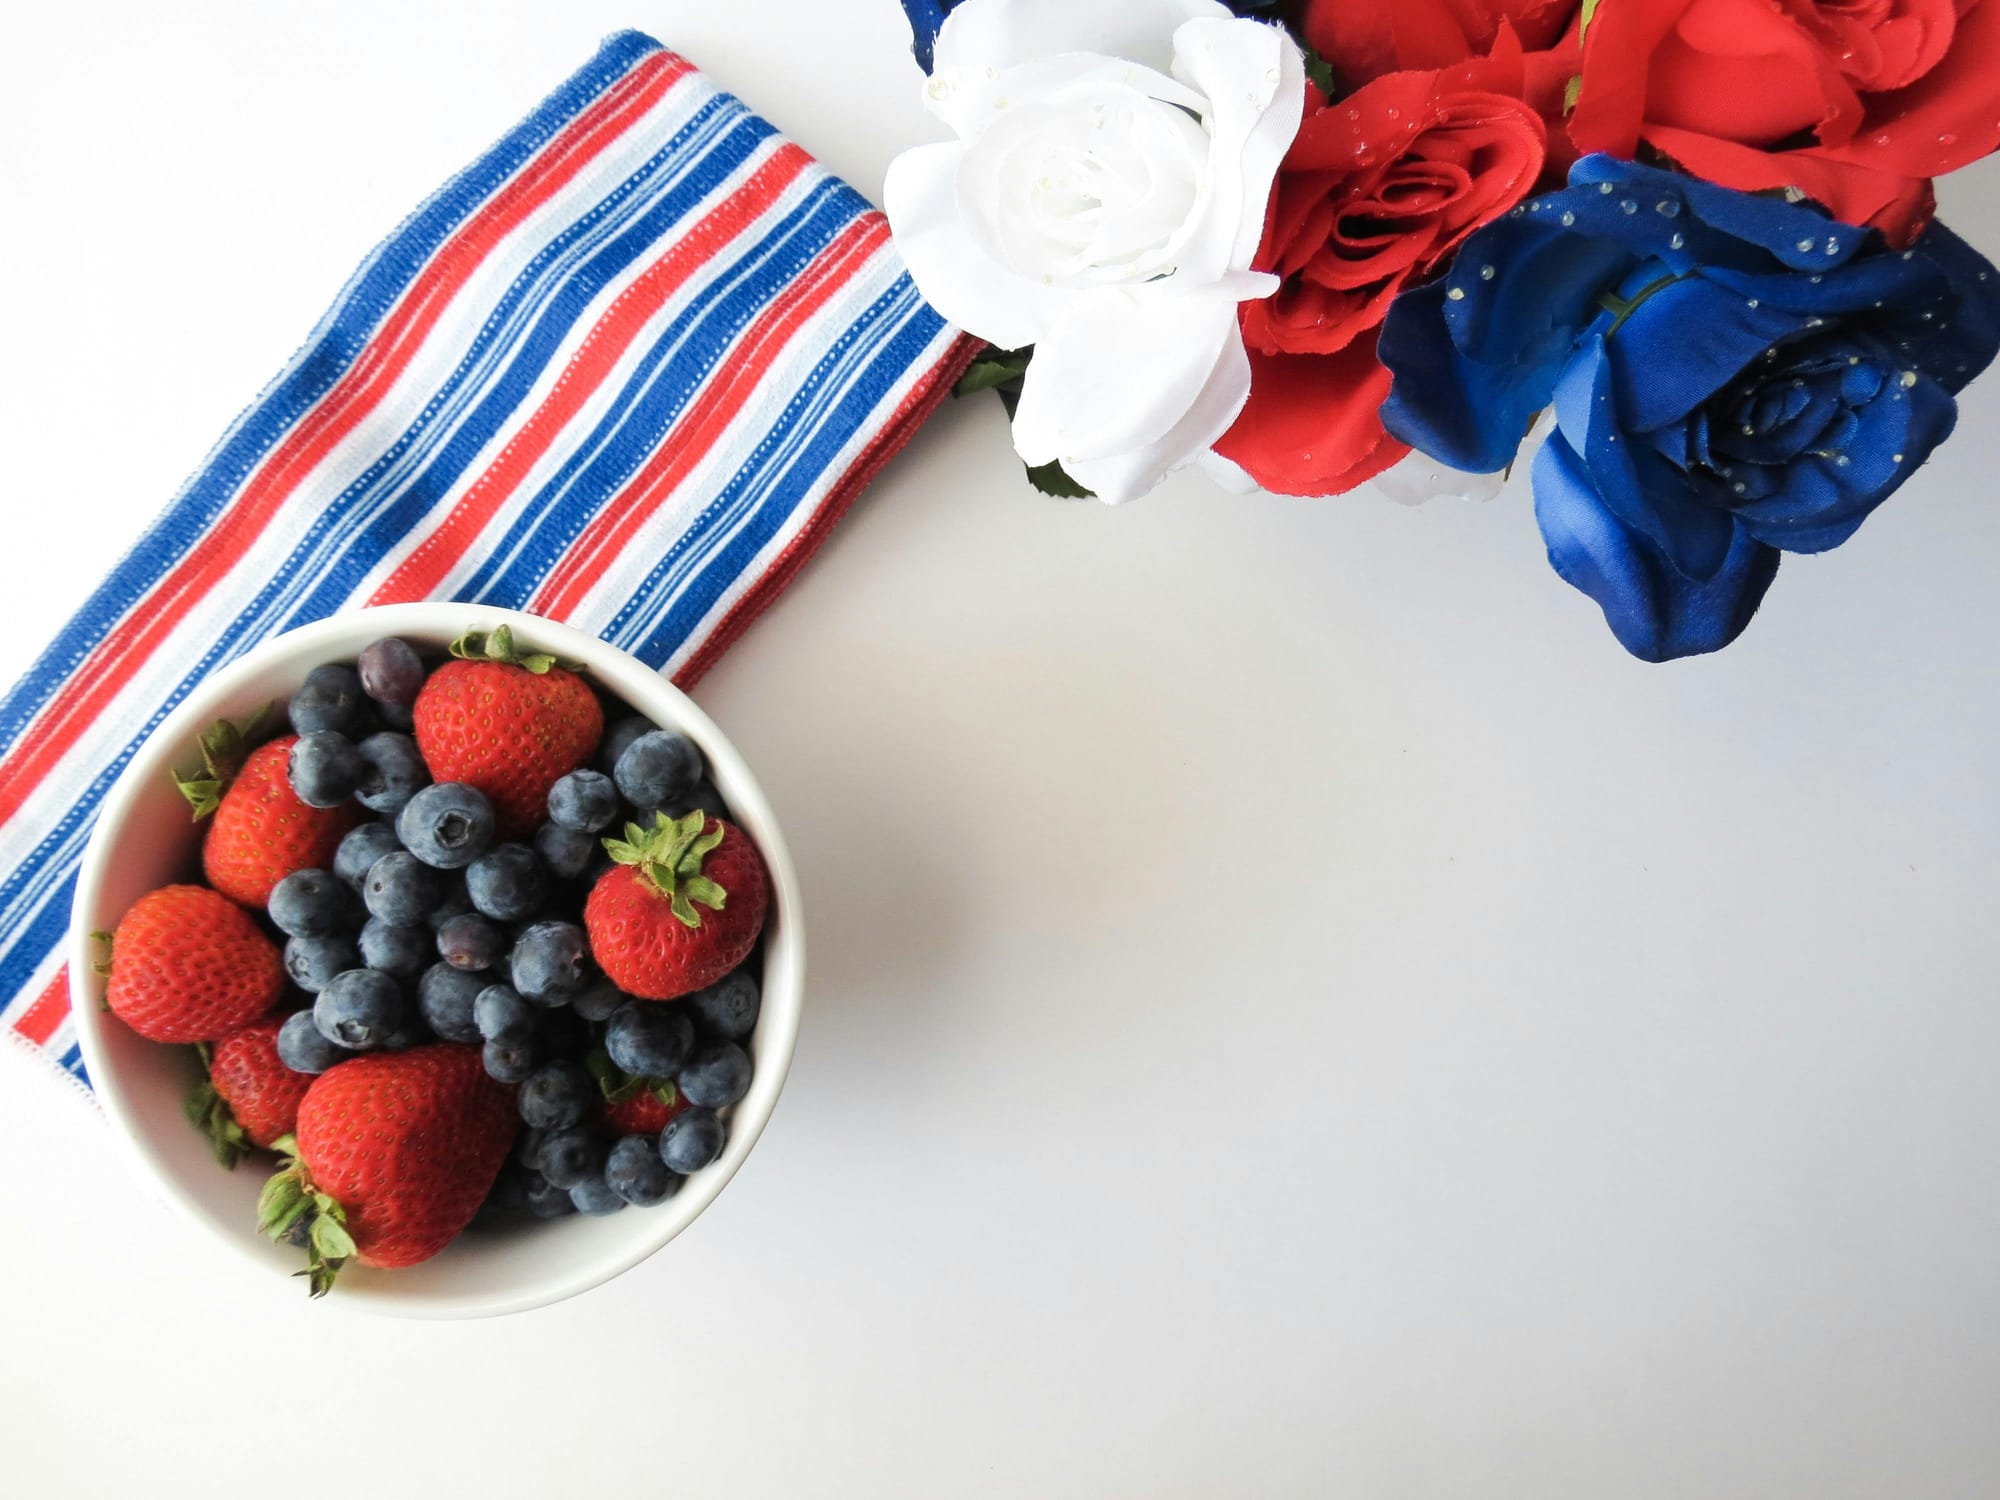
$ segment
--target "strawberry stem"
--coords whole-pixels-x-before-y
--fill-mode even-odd
[[[286,1158],[283,1166],[265,1185],[258,1203],[258,1231],[279,1242],[293,1240],[301,1220],[306,1221],[305,1242],[309,1264],[297,1274],[308,1278],[311,1297],[319,1298],[331,1290],[342,1267],[358,1250],[346,1226],[347,1212],[337,1200],[313,1187],[298,1152],[295,1137],[287,1135],[272,1144]]]
[[[699,929],[702,921],[695,903],[719,911],[725,908],[727,891],[702,873],[702,862],[726,837],[723,825],[698,809],[675,821],[659,812],[652,830],[628,823],[624,839],[604,839],[604,848],[618,864],[637,867],[648,883],[668,901],[674,916],[689,928]]]
[[[184,1112],[190,1123],[207,1136],[212,1152],[219,1164],[228,1170],[233,1170],[252,1144],[227,1103],[214,1087],[210,1075],[212,1053],[207,1043],[199,1043],[194,1047],[201,1066],[200,1076],[184,1100]]]
[[[241,728],[229,720],[219,720],[199,736],[204,771],[190,775],[176,769],[172,773],[176,786],[191,807],[194,821],[200,821],[214,813],[228,787],[240,771],[273,705],[267,704],[257,709]]]
[[[561,662],[554,655],[546,653],[523,653],[518,647],[510,627],[502,624],[490,633],[474,629],[469,630],[451,643],[448,649],[452,656],[462,660],[485,661],[521,667],[535,675],[544,675],[559,665],[568,671],[582,671],[582,664]]]

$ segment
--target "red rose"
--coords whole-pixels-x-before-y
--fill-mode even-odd
[[[1578,149],[1631,157],[1643,140],[1694,174],[1740,190],[1797,187],[1847,222],[1876,225],[1900,244],[1915,238],[1934,208],[1929,179],[2000,147],[2000,0],[1603,0],[1586,30],[1581,90],[1569,130]]]
[[[1534,190],[1547,162],[1547,114],[1560,111],[1562,91],[1576,68],[1575,50],[1525,55],[1505,26],[1492,56],[1442,70],[1391,72],[1333,104],[1313,92],[1301,129],[1281,167],[1256,266],[1283,278],[1272,298],[1245,303],[1241,322],[1252,366],[1252,389],[1244,412],[1216,448],[1275,493],[1326,495],[1348,490],[1400,459],[1409,449],[1387,436],[1377,416],[1391,379],[1375,356],[1377,333],[1395,294],[1435,272],[1473,231],[1505,213]]]
[[[1374,0],[1306,0],[1301,20],[1306,40],[1349,86],[1358,84],[1395,70],[1443,68],[1487,53],[1496,44],[1503,23],[1508,23],[1525,48],[1537,50],[1552,46],[1579,10],[1580,0]]]

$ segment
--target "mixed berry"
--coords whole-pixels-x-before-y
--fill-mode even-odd
[[[324,1292],[345,1260],[389,1268],[427,1259],[478,1217],[601,1215],[662,1203],[724,1150],[728,1111],[750,1088],[760,996],[754,955],[769,905],[769,881],[757,848],[730,820],[694,741],[602,700],[576,669],[518,648],[507,628],[464,636],[441,663],[394,637],[370,644],[355,662],[316,666],[288,704],[291,733],[257,746],[256,726],[218,725],[203,737],[204,773],[176,778],[207,827],[201,859],[206,883],[169,886],[137,901],[109,940],[107,1006],[144,1037],[198,1046],[205,1073],[187,1108],[226,1166],[259,1148],[286,1158],[260,1200],[261,1229],[307,1251],[313,1292]]]

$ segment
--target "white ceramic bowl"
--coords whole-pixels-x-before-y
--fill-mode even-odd
[[[324,1304],[407,1317],[474,1317],[520,1311],[576,1295],[629,1269],[669,1241],[709,1205],[743,1163],[774,1108],[793,1053],[802,999],[804,944],[797,877],[771,809],[740,755],[707,716],[657,672],[592,636],[541,619],[491,607],[416,603],[358,611],[295,630],[262,645],[200,684],[135,755],[106,799],[78,878],[69,954],[74,1011],[89,1075],[135,1169],[165,1198],[254,1271],[304,1298],[300,1254],[256,1234],[254,1205],[265,1174],[257,1157],[224,1172],[181,1110],[192,1076],[191,1051],[147,1042],[99,1007],[103,981],[92,973],[91,931],[112,929],[135,899],[156,887],[198,875],[200,827],[192,824],[169,770],[198,768],[197,734],[220,717],[241,720],[263,704],[286,699],[315,664],[353,660],[370,641],[392,634],[439,651],[467,629],[509,624],[524,645],[585,664],[593,680],[655,723],[685,732],[699,744],[734,819],[755,840],[769,868],[774,894],[763,951],[762,1011],[752,1044],[757,1069],[748,1095],[734,1107],[725,1154],[661,1206],[468,1234],[424,1265],[389,1272],[349,1265]]]

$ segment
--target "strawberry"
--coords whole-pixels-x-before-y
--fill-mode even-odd
[[[696,810],[676,822],[659,813],[651,830],[628,824],[625,840],[606,839],[605,847],[618,865],[599,878],[586,903],[585,918],[592,951],[605,974],[628,995],[655,1000],[674,999],[703,988],[738,966],[750,953],[762,929],[769,904],[769,883],[762,857],[746,835],[734,825]]]
[[[172,885],[147,894],[129,909],[112,936],[106,999],[109,1009],[140,1035],[157,1042],[186,1043],[216,1040],[268,1012],[282,994],[286,979],[281,954],[248,913],[215,891],[195,885]]]
[[[366,817],[366,809],[350,804],[330,809],[309,808],[292,790],[287,772],[288,753],[297,736],[285,736],[252,750],[245,749],[262,711],[242,730],[223,720],[201,736],[205,773],[191,777],[175,772],[176,783],[192,806],[196,820],[214,815],[203,845],[204,874],[213,887],[246,906],[263,908],[277,882],[299,869],[328,867],[343,836]]]
[[[312,1296],[324,1295],[347,1259],[382,1268],[407,1267],[436,1255],[469,1223],[490,1190],[510,1150],[519,1122],[512,1090],[488,1077],[477,1046],[441,1043],[401,1051],[362,1054],[314,1078],[300,1107],[296,1133],[275,1143],[290,1159],[265,1187],[259,1206],[260,1228],[274,1239],[305,1240]]]
[[[499,839],[518,839],[530,833],[545,820],[548,793],[555,783],[590,760],[603,733],[603,709],[583,679],[546,654],[520,654],[508,626],[490,633],[469,632],[449,648],[455,659],[438,668],[425,683],[413,709],[418,747],[436,782],[465,782],[484,794],[494,810]]]
[[[598,1084],[602,1097],[597,1113],[601,1124],[611,1135],[658,1134],[671,1120],[692,1106],[671,1078],[638,1078],[625,1074],[610,1058],[602,1043],[587,1052],[583,1063]]]
[[[267,1147],[294,1130],[298,1108],[312,1081],[312,1075],[291,1071],[279,1058],[276,1041],[283,1019],[269,1019],[238,1028],[212,1045],[198,1044],[206,1072],[203,1080],[191,1092],[185,1104],[190,1121],[208,1134],[218,1162],[231,1169],[250,1146]]]

